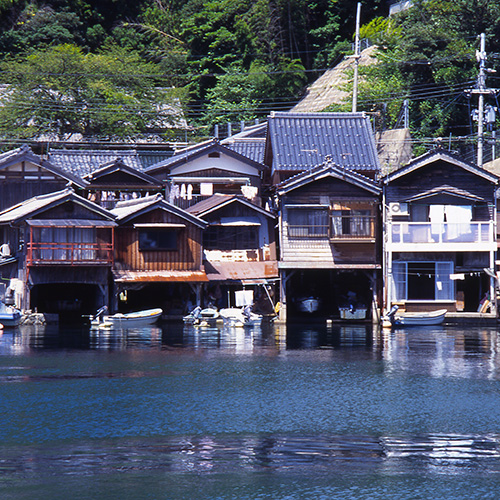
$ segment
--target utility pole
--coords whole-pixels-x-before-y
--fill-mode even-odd
[[[486,85],[485,66],[486,57],[485,48],[485,34],[482,32],[480,40],[480,50],[477,56],[479,63],[478,88],[479,92],[478,115],[478,135],[477,158],[477,163],[479,167],[483,166],[484,122],[484,93]]]
[[[356,24],[355,47],[355,53],[354,57],[355,61],[354,70],[353,95],[352,106],[352,111],[353,113],[357,111],[357,105],[358,83],[358,71],[360,55],[360,42],[359,38],[360,24],[361,4],[362,3],[358,2],[357,7]]]
[[[485,106],[484,99],[486,95],[494,95],[497,91],[496,89],[486,88],[486,74],[496,72],[492,69],[486,68],[486,61],[487,57],[485,49],[485,35],[483,32],[480,37],[480,50],[476,52],[476,57],[479,64],[479,71],[477,83],[477,88],[470,91],[470,94],[478,94],[478,107],[477,114],[473,115],[474,120],[478,120],[478,130],[477,161],[477,165],[482,168],[483,164],[484,138]]]

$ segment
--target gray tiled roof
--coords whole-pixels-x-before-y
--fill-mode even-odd
[[[264,158],[265,146],[265,140],[252,140],[247,139],[243,140],[238,140],[230,142],[224,142],[224,146],[254,161],[259,163],[263,163]]]
[[[221,144],[244,156],[249,158],[256,162],[263,163],[264,160],[265,144],[267,128],[267,122],[266,122],[243,129],[244,130],[221,141]]]
[[[137,170],[142,171],[144,170],[137,151],[133,150],[77,150],[55,149],[50,149],[48,158],[51,163],[57,167],[78,177],[81,178],[99,169],[105,165],[120,159],[127,165]]]
[[[268,117],[268,135],[271,142],[273,157],[272,171],[299,171],[306,170],[323,163],[328,155],[335,164],[360,172],[380,170],[373,132],[369,117],[362,113],[307,113],[275,112]]]

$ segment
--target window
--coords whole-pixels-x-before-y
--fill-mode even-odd
[[[177,231],[172,229],[168,230],[163,229],[161,230],[139,230],[139,248],[141,251],[158,250],[177,250]]]
[[[373,219],[370,210],[331,210],[332,238],[341,237],[374,237],[374,232],[372,229]]]
[[[392,271],[392,283],[393,287],[392,300],[398,301],[403,300],[455,300],[454,291],[454,285],[450,277],[453,272],[453,262],[393,262]]]
[[[328,209],[304,209],[289,209],[288,214],[288,236],[291,238],[323,238],[328,237]]]
[[[254,249],[258,248],[258,227],[252,226],[224,226],[214,225],[209,227],[204,231],[203,240],[204,247],[208,250],[241,250]]]

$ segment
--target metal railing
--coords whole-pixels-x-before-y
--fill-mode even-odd
[[[321,224],[317,225],[311,224],[288,224],[287,229],[288,238],[305,239],[329,238],[331,240],[350,240],[354,239],[359,240],[374,239],[376,231],[375,216],[353,215],[346,215],[344,216],[334,216],[330,218],[329,224]]]
[[[391,222],[389,232],[392,243],[410,244],[441,243],[489,243],[494,242],[493,221],[487,221],[485,222],[449,223],[407,222]]]
[[[109,243],[71,242],[67,243],[49,242],[33,242],[27,244],[27,265],[61,264],[68,265],[111,265],[113,262],[113,245]]]

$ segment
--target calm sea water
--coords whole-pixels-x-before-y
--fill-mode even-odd
[[[500,495],[500,337],[496,327],[434,327],[382,332],[361,325],[266,327],[259,329],[198,329],[167,325],[153,328],[96,335],[83,328],[75,329],[31,327],[5,331],[0,339],[0,499],[69,499],[463,499],[497,499]]]

